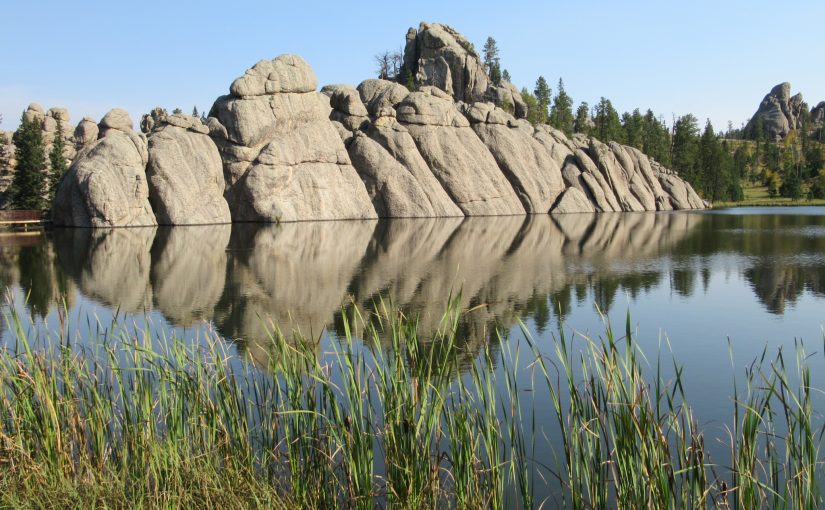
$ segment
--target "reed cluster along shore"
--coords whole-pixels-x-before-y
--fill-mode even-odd
[[[792,368],[781,351],[773,359],[764,356],[748,368],[745,388],[733,383],[727,458],[709,458],[706,438],[690,408],[682,382],[683,368],[673,362],[670,381],[665,380],[660,359],[649,364],[635,344],[629,316],[621,339],[608,324],[602,338],[572,341],[561,326],[554,343],[555,352],[542,352],[525,326],[509,335],[501,329],[492,332],[493,339],[468,368],[459,365],[461,313],[454,301],[444,313],[437,333],[424,337],[414,319],[382,302],[368,316],[352,310],[343,316],[345,334],[322,353],[316,343],[286,337],[271,327],[271,362],[266,368],[240,361],[225,341],[217,337],[191,342],[130,330],[110,330],[81,349],[66,331],[34,333],[12,309],[7,318],[11,338],[0,351],[0,507],[31,508],[147,507],[422,508],[816,508],[822,505],[822,419],[813,410],[809,361],[800,345]],[[544,398],[550,405],[533,405]]]

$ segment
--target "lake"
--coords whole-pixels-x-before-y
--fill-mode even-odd
[[[339,222],[313,222],[276,225],[244,224],[190,227],[126,228],[106,230],[60,229],[42,232],[6,233],[0,237],[0,279],[13,306],[30,313],[24,325],[34,332],[67,327],[76,343],[91,342],[92,332],[115,323],[150,329],[155,335],[175,335],[197,342],[210,330],[220,335],[240,359],[262,366],[267,360],[267,324],[276,323],[288,336],[294,332],[318,341],[323,352],[330,339],[343,334],[342,313],[369,310],[382,299],[419,318],[419,334],[433,335],[451,296],[459,296],[463,310],[459,336],[462,366],[469,367],[489,342],[494,325],[506,328],[513,342],[522,337],[521,323],[543,351],[552,354],[559,327],[595,338],[605,331],[602,314],[623,333],[628,312],[638,343],[653,367],[657,353],[675,357],[684,368],[682,382],[698,420],[709,430],[724,436],[724,423],[730,421],[732,381],[766,350],[773,357],[779,348],[792,353],[800,340],[812,354],[813,386],[825,387],[822,350],[825,319],[825,207],[747,208],[693,212],[589,214]],[[724,455],[725,448],[708,443],[709,451]],[[3,339],[10,346],[11,333],[4,324]],[[538,413],[548,404],[533,403]],[[673,373],[668,361],[665,376]]]

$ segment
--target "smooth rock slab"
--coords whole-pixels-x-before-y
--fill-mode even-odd
[[[153,133],[149,138],[149,162],[146,170],[150,191],[150,201],[156,214],[158,223],[164,225],[189,225],[227,223],[231,222],[229,207],[223,195],[225,186],[221,158],[213,141],[207,135],[170,124]]]

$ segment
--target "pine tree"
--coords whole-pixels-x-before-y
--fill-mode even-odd
[[[635,108],[632,113],[624,112],[621,120],[624,133],[624,139],[626,144],[643,151],[644,129],[644,120],[638,108]]]
[[[595,136],[603,142],[615,141],[619,142],[623,142],[623,133],[620,119],[610,100],[602,97],[597,105],[593,116],[595,127]]]
[[[559,78],[557,93],[553,101],[553,106],[550,115],[550,124],[567,134],[568,136],[572,134],[574,125],[574,118],[572,108],[573,103],[572,99],[565,91],[562,78]]]
[[[200,115],[196,106],[194,106],[193,109],[192,113],[192,117],[199,118],[200,116]]]
[[[537,105],[537,101],[535,97],[526,87],[522,89],[521,94],[522,99],[527,107],[527,119],[531,124],[535,125],[538,123],[539,109]]]
[[[507,69],[504,69],[502,73],[502,80],[507,82],[511,82],[511,78],[510,74]]]
[[[589,106],[587,102],[582,102],[577,109],[573,127],[575,133],[590,134],[591,127],[591,123]]]
[[[45,154],[40,125],[35,119],[27,120],[25,114],[21,120],[21,124],[14,136],[14,140],[16,148],[15,154],[17,162],[15,175],[12,184],[12,203],[15,208],[22,209],[43,210],[45,204],[42,196],[44,185]]]
[[[679,172],[682,177],[696,187],[700,180],[698,171],[699,167],[699,141],[697,119],[691,114],[687,114],[677,119],[674,125],[674,131],[672,143],[672,167]]]
[[[495,85],[499,85],[502,78],[500,63],[499,51],[495,39],[491,37],[488,37],[483,48],[483,62],[489,78],[493,83]]]
[[[64,146],[62,122],[58,119],[55,135],[51,150],[49,154],[50,165],[49,180],[49,203],[51,204],[55,197],[59,183],[66,171],[68,166],[67,160],[63,154]]]
[[[535,85],[534,92],[537,104],[537,110],[536,123],[547,123],[548,117],[548,109],[550,105],[551,97],[551,90],[546,80],[543,76],[539,76]]]

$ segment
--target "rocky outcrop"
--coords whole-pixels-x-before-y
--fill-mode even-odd
[[[760,135],[769,140],[781,140],[792,130],[800,128],[803,112],[808,106],[803,102],[801,93],[791,96],[791,85],[787,81],[776,86],[765,96],[756,112],[745,127],[745,136],[754,140]]]
[[[402,77],[409,74],[417,86],[434,86],[449,93],[456,101],[474,102],[484,99],[490,83],[483,65],[471,42],[453,28],[439,23],[421,23],[418,30],[410,28],[407,34],[402,71]]]
[[[451,198],[466,215],[499,215],[524,214],[525,210],[518,198],[515,191],[499,168],[495,160],[470,126],[469,122],[459,111],[449,95],[433,87],[424,87],[422,91],[410,93],[397,107],[397,120],[407,128],[426,163]]]
[[[825,101],[822,101],[811,110],[811,124],[813,133],[813,137],[819,140],[823,139],[822,135],[825,130]]]
[[[372,218],[376,217],[363,183],[354,169],[337,131],[329,119],[329,104],[316,89],[316,78],[309,66],[299,56],[283,55],[270,61],[263,60],[251,68],[230,86],[230,95],[219,98],[212,107],[209,127],[223,160],[226,195],[234,221],[286,221]]]
[[[229,207],[223,195],[224,185],[222,162],[216,146],[208,135],[209,129],[196,117],[176,114],[152,120],[152,132],[148,140],[149,159],[146,169],[150,194],[150,202],[160,225],[185,225],[231,223]]]
[[[489,103],[477,103],[465,108],[466,115],[472,124],[472,128],[493,156],[499,167],[516,192],[524,208],[527,213],[547,213],[563,190],[564,186],[560,169],[545,146],[534,137],[534,128],[524,120],[519,121],[501,109]]]
[[[156,225],[156,219],[149,202],[149,190],[145,170],[148,160],[148,148],[146,136],[132,132],[132,122],[124,110],[114,109],[105,115],[99,124],[100,138],[90,146],[84,155],[76,160],[62,180],[53,205],[52,212],[54,224],[60,226],[97,227]]]
[[[232,83],[229,94],[216,100],[205,123],[188,115],[169,115],[159,107],[141,118],[141,128],[150,138],[132,132],[132,122],[123,110],[110,111],[97,126],[85,118],[74,131],[79,156],[59,190],[54,212],[57,225],[108,226],[242,222],[280,222],[388,217],[445,217],[660,210],[706,207],[689,184],[636,149],[611,142],[607,144],[579,133],[570,137],[547,125],[534,126],[518,116],[527,114],[516,87],[508,83],[491,86],[473,46],[455,30],[444,25],[424,24],[409,33],[404,71],[415,71],[413,91],[394,81],[370,79],[358,85],[328,85],[317,91],[316,77],[308,64],[294,54],[260,61]],[[35,105],[25,114],[38,119],[68,119],[68,114],[54,108],[47,113]],[[495,104],[513,104],[512,112]]]
[[[580,213],[590,213],[595,212],[595,208],[583,191],[574,187],[572,187],[565,190],[561,195],[551,211],[555,214]]]
[[[432,211],[432,214],[423,214],[420,216],[433,216],[437,217],[460,216],[464,215],[461,209],[455,204],[431,170],[419,151],[408,129],[399,123],[394,116],[387,116],[376,119],[370,126],[366,133],[374,141],[414,179],[417,187],[426,198],[427,205],[423,206],[425,211]],[[357,170],[361,173],[361,167],[353,154],[357,146],[349,149]],[[393,192],[393,187],[389,185],[382,188],[388,192]]]
[[[321,89],[321,93],[328,96],[332,110],[330,117],[331,120],[339,122],[347,129],[351,131],[365,127],[369,120],[367,109],[362,102],[358,91],[353,87],[349,85],[338,85],[326,85]]]

